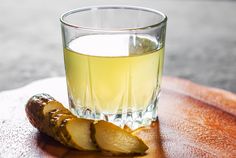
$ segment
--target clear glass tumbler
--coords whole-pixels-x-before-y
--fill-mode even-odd
[[[133,129],[143,126],[149,125],[152,121],[157,119],[157,104],[159,96],[161,80],[163,68],[165,37],[167,17],[161,12],[151,9],[139,7],[127,6],[95,6],[72,10],[67,12],[61,16],[61,22],[64,51],[64,58],[66,75],[70,109],[78,117],[108,121],[122,127],[126,125]]]

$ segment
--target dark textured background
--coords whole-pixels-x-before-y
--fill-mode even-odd
[[[217,0],[213,1],[187,0],[160,1],[150,0],[129,0],[127,3],[122,0],[69,0],[65,1],[59,0],[42,0],[38,1],[28,0],[0,0],[0,60],[0,90],[11,89],[20,87],[34,80],[47,77],[60,76],[64,74],[60,27],[59,18],[60,14],[70,9],[82,6],[104,4],[128,4],[148,7],[160,10],[168,16],[165,67],[164,71],[166,75],[186,78],[201,84],[217,87],[236,92],[236,2],[232,1],[223,1]]]

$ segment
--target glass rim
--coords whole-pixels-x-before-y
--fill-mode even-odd
[[[70,10],[62,14],[60,18],[60,22],[65,25],[73,28],[91,31],[96,31],[113,32],[127,31],[142,30],[151,29],[159,26],[167,22],[167,16],[163,13],[157,10],[145,7],[136,6],[128,5],[94,5],[96,6],[92,6],[82,7]],[[142,27],[123,28],[106,28],[104,29],[92,27],[79,26],[68,22],[65,19],[65,18],[73,14],[85,11],[94,10],[98,10],[101,9],[122,9],[139,10],[149,12],[160,15],[163,18],[159,21],[161,22],[154,22],[153,24]]]

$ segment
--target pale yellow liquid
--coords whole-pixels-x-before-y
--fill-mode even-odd
[[[156,41],[146,36],[132,37],[129,35],[91,35],[89,36],[84,36],[71,41],[68,47],[64,49],[65,65],[69,96],[72,103],[72,108],[78,108],[89,109],[93,112],[109,114],[124,113],[128,111],[137,111],[145,109],[149,105],[153,103],[160,88],[160,81],[162,73],[164,49],[162,48],[158,49]]]

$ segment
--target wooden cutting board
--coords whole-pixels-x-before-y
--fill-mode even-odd
[[[208,157],[216,157],[225,158],[236,157],[236,95],[232,93],[217,89],[204,87],[185,80],[175,78],[165,77],[163,81],[162,91],[158,110],[159,119],[152,126],[144,128],[137,133],[147,143],[150,148],[145,156],[132,156],[129,157],[145,158],[171,157],[175,158]],[[85,158],[104,158],[109,157],[97,152],[82,152],[67,148],[45,135],[40,133],[34,128],[30,124],[27,119],[24,110],[24,106],[26,102],[32,95],[43,92],[51,94],[55,98],[67,106],[67,95],[65,82],[65,78],[52,78],[50,79],[40,80],[22,88],[0,93],[0,158],[29,157],[31,158],[38,157]],[[129,156],[124,156],[128,158]]]

